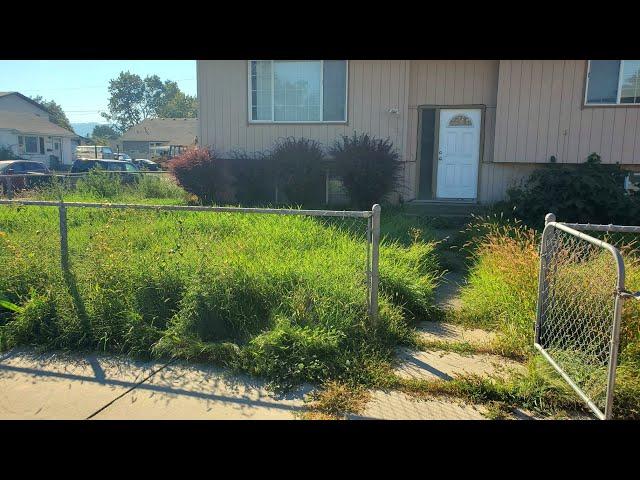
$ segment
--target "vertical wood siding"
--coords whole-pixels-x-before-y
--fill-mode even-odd
[[[423,105],[450,106],[476,104],[485,106],[483,154],[479,174],[479,201],[489,203],[503,198],[508,188],[518,184],[532,172],[536,163],[545,163],[552,154],[563,162],[581,162],[592,150],[600,153],[605,161],[640,165],[640,108],[582,108],[586,63],[582,61],[509,61],[454,60],[404,61],[349,61],[348,120],[347,124],[249,124],[247,110],[247,61],[198,61],[198,89],[202,145],[212,145],[223,154],[240,148],[249,152],[268,150],[280,138],[290,136],[312,138],[329,147],[339,135],[363,132],[391,139],[404,160],[403,185],[398,192],[406,200],[415,199],[417,188],[418,108]],[[398,108],[400,115],[388,113],[390,108]]]
[[[498,61],[470,60],[428,60],[428,61],[410,61],[407,139],[405,181],[407,194],[409,199],[415,198],[418,182],[417,153],[419,136],[418,131],[419,107],[428,105],[449,106],[476,104],[485,106],[483,155],[480,170],[483,171],[483,163],[492,161],[494,148],[498,78]],[[485,191],[490,183],[487,179],[487,186],[480,182],[479,199],[484,202]]]
[[[368,133],[384,138],[389,137],[404,158],[406,131],[406,115],[407,61],[349,61],[348,122],[344,124],[250,124],[248,116],[248,94],[247,61],[243,60],[231,61],[198,61],[198,95],[200,103],[201,144],[211,146],[223,154],[240,149],[250,152],[269,150],[278,139],[291,136],[312,138],[328,147],[341,135],[350,135],[355,131],[359,133]],[[390,114],[388,109],[398,108],[400,115]]]
[[[553,154],[560,163],[582,163],[591,152],[600,153],[603,163],[640,164],[640,142],[636,139],[640,133],[638,127],[640,107],[583,107],[587,62],[583,60],[555,60],[551,61],[529,60],[502,60],[499,65],[497,111],[494,160],[498,162],[531,163],[546,163]]]

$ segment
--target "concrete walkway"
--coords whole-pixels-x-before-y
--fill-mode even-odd
[[[435,349],[421,351],[402,348],[397,350],[398,364],[393,372],[403,379],[437,381],[449,381],[460,375],[477,375],[484,376],[507,375],[515,371],[522,371],[524,367],[518,363],[500,356],[485,354],[463,354]],[[369,419],[392,420],[408,419],[419,420],[485,420],[489,410],[483,405],[472,405],[456,398],[434,396],[428,399],[417,399],[400,392],[389,392],[376,390],[362,412],[358,415],[350,415],[350,419]],[[495,334],[479,329],[468,329],[458,325],[443,322],[423,321],[417,328],[418,334],[423,340],[448,344],[464,344],[477,347],[485,347],[495,340]],[[464,276],[457,272],[447,272],[435,292],[437,306],[443,309],[459,309],[459,289],[464,281]],[[525,412],[516,412],[515,418],[525,419],[533,417]]]
[[[309,386],[286,396],[276,396],[267,390],[264,384],[248,377],[230,375],[222,370],[207,366],[178,363],[139,362],[112,356],[87,355],[35,354],[25,350],[16,350],[0,356],[0,419],[295,419],[303,410],[304,396],[309,390]]]

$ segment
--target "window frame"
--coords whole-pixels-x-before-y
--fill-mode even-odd
[[[349,60],[345,60],[346,69],[345,88],[345,100],[344,104],[345,110],[345,120],[276,120],[274,120],[274,70],[273,66],[274,60],[269,60],[271,63],[271,120],[253,120],[252,117],[251,62],[256,61],[266,61],[264,60],[247,60],[247,116],[249,124],[344,124],[348,124],[349,114],[348,108],[349,100]],[[324,60],[319,60],[321,64],[320,67],[320,109],[321,117],[324,117]],[[319,61],[317,60],[289,60],[292,61]],[[288,60],[279,60],[282,61],[290,61]]]
[[[587,65],[585,78],[583,102],[583,107],[587,108],[602,107],[620,107],[624,108],[635,107],[640,107],[640,102],[636,103],[620,103],[622,80],[623,80],[624,64],[625,60],[617,60],[621,62],[619,72],[616,99],[616,103],[588,103],[587,99],[588,97],[589,78],[591,69],[591,60],[587,60]]]
[[[42,155],[40,147],[40,137],[36,135],[18,135],[18,146],[19,154],[32,155]],[[27,138],[36,138],[36,150],[31,152],[27,151]],[[20,138],[22,138],[22,143],[20,143]]]

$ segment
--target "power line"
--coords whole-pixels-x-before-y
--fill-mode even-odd
[[[21,90],[21,92],[35,92],[61,90],[79,90],[86,89],[105,88],[109,87],[106,85],[102,85],[100,86],[93,86],[71,87],[52,88],[44,89],[39,89]],[[195,78],[189,78],[185,79],[171,80],[176,82],[185,81],[195,81]]]

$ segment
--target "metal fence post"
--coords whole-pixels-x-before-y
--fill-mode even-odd
[[[370,315],[371,309],[371,256],[372,234],[372,217],[367,218],[366,243],[367,241],[366,272],[366,281],[367,293],[366,297],[367,309],[368,314]]]
[[[380,232],[380,222],[381,206],[378,204],[374,204],[372,208],[371,227],[371,240],[372,244],[371,265],[371,278],[370,301],[370,311],[369,313],[372,325],[376,325],[378,317],[378,296],[379,274],[379,254]]]
[[[607,392],[604,415],[606,420],[612,419],[613,414],[613,405],[617,365],[617,361],[620,339],[620,327],[622,316],[622,311],[624,299],[621,294],[625,289],[625,268],[624,261],[617,249],[617,253],[616,258],[617,276],[616,297],[614,303],[614,315],[611,334],[607,384]]]
[[[535,328],[535,343],[540,345],[540,334],[541,324],[544,314],[544,307],[546,303],[546,296],[547,292],[546,288],[547,271],[549,260],[551,241],[553,234],[553,227],[549,227],[549,223],[557,221],[554,213],[550,213],[545,216],[545,228],[543,232],[540,248],[540,263],[538,285],[538,297]]]
[[[9,200],[12,200],[13,198],[13,184],[11,175],[9,175],[5,178],[7,178],[7,196]]]
[[[67,222],[66,207],[63,202],[60,202],[59,207],[59,222],[60,236],[61,258],[61,265],[64,273],[68,270],[68,245],[67,226]]]

